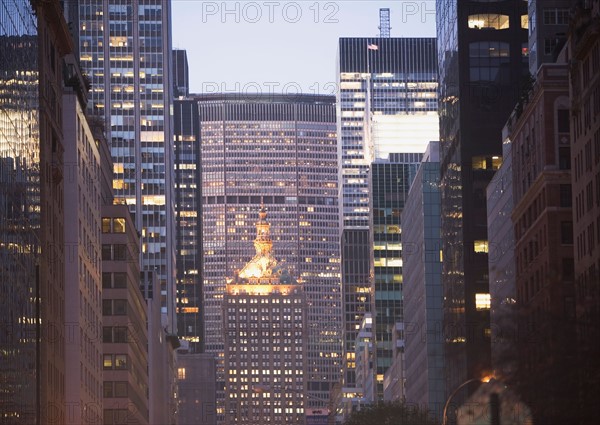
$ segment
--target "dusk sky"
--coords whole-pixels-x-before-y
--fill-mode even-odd
[[[391,9],[391,37],[435,37],[435,0],[403,1],[290,1],[285,0],[261,1],[225,1],[172,0],[173,47],[187,50],[190,73],[190,93],[234,91],[290,93],[334,94],[337,42],[340,37],[374,37],[379,35],[379,8]]]

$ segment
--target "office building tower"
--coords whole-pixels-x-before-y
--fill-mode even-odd
[[[224,351],[225,355],[225,424],[244,424],[269,423],[305,424],[304,403],[305,386],[304,382],[306,354],[305,323],[304,318],[305,304],[302,286],[291,273],[285,262],[275,259],[266,208],[261,207],[254,240],[255,256],[249,261],[228,280],[223,300],[223,317],[225,337]]]
[[[64,303],[65,299],[63,160],[64,140],[62,130],[63,57],[72,52],[72,44],[57,1],[20,1],[10,0],[2,3],[0,12],[0,177],[2,181],[0,193],[0,290],[7,305],[0,314],[3,330],[0,337],[3,355],[0,369],[0,406],[5,421],[18,424],[62,422],[66,420],[65,397]]]
[[[537,76],[537,71],[543,63],[551,63],[555,62],[558,55],[567,38],[568,24],[569,25],[571,0],[528,0],[528,16],[522,16],[523,23],[527,20],[529,36],[528,46],[529,64],[529,73],[533,76]]]
[[[338,104],[340,120],[338,131],[341,144],[341,191],[343,202],[343,228],[366,228],[369,224],[368,175],[370,164],[376,158],[387,158],[390,152],[424,152],[428,142],[437,139],[437,82],[436,43],[434,38],[341,38],[339,42],[338,59],[338,77],[339,81]],[[397,135],[398,131],[403,133],[401,139]]]
[[[446,377],[448,394],[469,378],[481,377],[490,367],[490,325],[489,306],[479,301],[489,297],[487,225],[487,218],[485,189],[502,160],[502,129],[519,96],[523,80],[528,76],[528,57],[524,48],[527,44],[527,3],[521,0],[489,2],[438,0],[436,4],[440,85],[440,128],[442,216],[444,310]],[[465,392],[474,390],[474,385],[457,394],[456,403],[464,402]]]
[[[178,350],[177,358],[178,406],[178,425],[216,425],[216,371],[215,356],[209,353],[181,354]]]
[[[441,281],[442,261],[440,220],[441,220],[441,197],[439,187],[439,142],[431,142],[423,158],[407,198],[401,217],[401,221],[409,224],[403,228],[402,240],[403,250],[403,283],[405,350],[404,355],[406,375],[405,392],[406,402],[430,412],[433,417],[440,419],[446,397],[444,377],[444,344],[442,328],[442,305],[443,301]]]
[[[576,304],[576,317],[579,351],[578,359],[580,383],[578,406],[580,424],[594,422],[593,395],[600,391],[600,330],[597,325],[600,321],[600,57],[600,42],[598,30],[600,18],[600,0],[576,3],[568,44],[570,55],[570,74],[571,122],[570,130],[571,148],[573,212],[573,225],[575,253],[574,271]]]
[[[372,261],[373,237],[369,231],[371,204],[369,189],[369,171],[374,160],[389,160],[392,153],[418,153],[419,160],[429,141],[438,139],[436,39],[432,38],[343,38],[339,40],[338,61],[338,112],[339,118],[338,134],[341,150],[339,182],[343,217],[341,238],[343,263],[342,282],[344,297],[344,386],[351,386],[355,383],[354,362],[354,346],[358,329],[365,313],[370,312],[372,307],[373,265]],[[377,327],[377,315],[374,311],[373,320]],[[379,394],[383,387],[380,378]]]
[[[190,354],[204,352],[203,298],[202,283],[202,207],[201,202],[202,190],[200,148],[200,133],[197,101],[190,99],[179,99],[174,101],[174,135],[176,230],[177,268],[177,310],[178,334],[186,346],[185,353]]]
[[[513,112],[502,131],[503,144],[502,155],[502,163],[494,175],[487,188],[487,220],[489,253],[488,257],[489,277],[490,309],[490,325],[492,333],[491,348],[491,358],[493,370],[502,376],[515,366],[506,360],[512,358],[516,360],[516,346],[518,330],[516,306],[517,295],[516,286],[515,241],[512,214],[514,207],[513,190],[512,145],[511,133],[518,119],[517,114]]]
[[[571,191],[571,159],[569,139],[569,122],[568,71],[566,63],[556,64],[543,64],[538,71],[535,84],[527,103],[511,133],[512,147],[512,169],[514,208],[512,215],[515,239],[517,320],[520,332],[517,348],[517,368],[512,377],[521,396],[530,408],[536,423],[565,422],[578,410],[568,398],[577,392],[576,375],[576,340],[573,319],[575,315],[573,223]]]
[[[148,383],[148,356],[147,307],[139,286],[140,273],[138,264],[139,236],[126,206],[122,205],[103,205],[102,210],[102,322],[103,410],[103,423],[110,424],[133,422],[141,424],[149,424]]]
[[[202,190],[202,254],[205,331],[205,351],[217,354],[218,403],[222,403],[224,383],[223,367],[224,333],[222,325],[222,302],[226,279],[243,266],[242,260],[251,245],[256,210],[263,201],[273,225],[272,238],[280,259],[288,264],[291,274],[302,281],[306,298],[307,345],[306,349],[307,371],[305,378],[308,407],[326,407],[331,386],[340,380],[341,342],[341,315],[337,162],[335,99],[331,96],[226,94],[226,95],[195,95],[199,111],[200,149],[189,153],[200,155]],[[224,413],[221,406],[218,415]]]
[[[370,313],[366,313],[364,316],[358,331],[358,335],[355,344],[356,380],[356,389],[360,392],[361,396],[360,401],[366,404],[372,403],[376,400],[375,390],[376,392],[375,379],[375,346],[373,338],[373,321]]]
[[[374,316],[373,337],[374,351],[375,395],[378,400],[383,400],[383,376],[392,363],[395,349],[393,342],[396,323],[403,321],[403,275],[402,240],[401,235],[402,231],[401,214],[407,198],[409,190],[421,160],[423,153],[390,153],[387,159],[376,159],[372,165],[370,174],[371,188],[372,226],[374,285],[371,310]]]
[[[159,278],[163,312],[166,316],[169,332],[175,332],[175,248],[172,150],[173,142],[170,113],[173,84],[171,72],[172,63],[170,1],[162,0],[117,3],[100,0],[68,0],[64,6],[72,26],[78,29],[75,35],[78,44],[81,66],[91,82],[90,100],[88,106],[90,114],[103,116],[114,165],[113,187],[116,203],[128,205],[133,215],[135,226],[141,234],[141,268],[156,271]]]
[[[189,74],[187,56],[186,50],[176,49],[172,51],[173,65],[173,81],[174,85],[173,94],[173,98],[182,97],[187,97],[189,94]]]
[[[383,402],[396,401],[401,401],[406,399],[405,392],[405,368],[404,353],[405,349],[404,322],[397,322],[392,333],[392,359],[391,364],[384,373],[383,382]]]
[[[0,336],[0,346],[5,354],[0,365],[1,384],[0,409],[8,420],[18,424],[34,423],[37,419],[38,394],[36,390],[39,365],[36,361],[36,322],[39,317],[38,304],[32,296],[39,289],[37,263],[40,256],[40,242],[38,234],[40,223],[40,164],[38,71],[38,46],[36,19],[29,3],[20,1],[7,2],[5,8],[0,11],[0,290],[8,308],[1,311],[2,332]],[[17,13],[18,19],[8,19]]]
[[[65,63],[71,75],[64,90],[62,102],[62,113],[64,144],[64,192],[65,220],[69,225],[64,226],[65,276],[65,361],[67,365],[79,365],[79,367],[65,367],[65,398],[68,408],[65,419],[66,424],[102,423],[102,367],[99,361],[102,354],[102,346],[96,343],[100,338],[102,326],[102,299],[100,249],[101,245],[101,188],[99,147],[85,115],[86,95],[85,84],[76,64],[75,56],[65,57]]]
[[[164,325],[161,309],[160,293],[154,288],[159,288],[160,279],[157,273],[146,270],[141,273],[140,287],[147,306],[148,360],[148,415],[150,424],[169,424],[178,423],[177,409],[178,405],[178,395],[175,359],[176,351],[180,346],[180,342],[177,336],[168,332]]]

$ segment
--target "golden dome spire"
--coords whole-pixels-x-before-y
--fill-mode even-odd
[[[267,216],[267,212],[264,206],[264,203],[262,203],[259,212],[259,220],[256,224],[257,234],[254,243],[255,248],[258,255],[268,255],[271,253],[273,244],[270,235],[270,223],[266,220]]]

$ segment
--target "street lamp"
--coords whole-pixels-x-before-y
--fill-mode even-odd
[[[452,391],[447,400],[444,406],[442,417],[442,425],[447,425],[448,421],[447,412],[448,408],[453,397],[463,388],[467,385],[474,382],[488,383],[493,379],[493,375],[488,375],[481,378],[473,378],[466,381],[461,384]]]

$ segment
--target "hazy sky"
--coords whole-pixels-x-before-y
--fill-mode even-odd
[[[190,74],[190,93],[225,91],[295,93],[299,91],[318,94],[334,94],[337,42],[339,37],[374,37],[379,35],[379,8],[389,8],[391,12],[391,37],[435,37],[435,0],[395,1],[317,1],[313,0],[297,1],[277,0],[235,1],[172,0],[173,47],[187,50]]]

